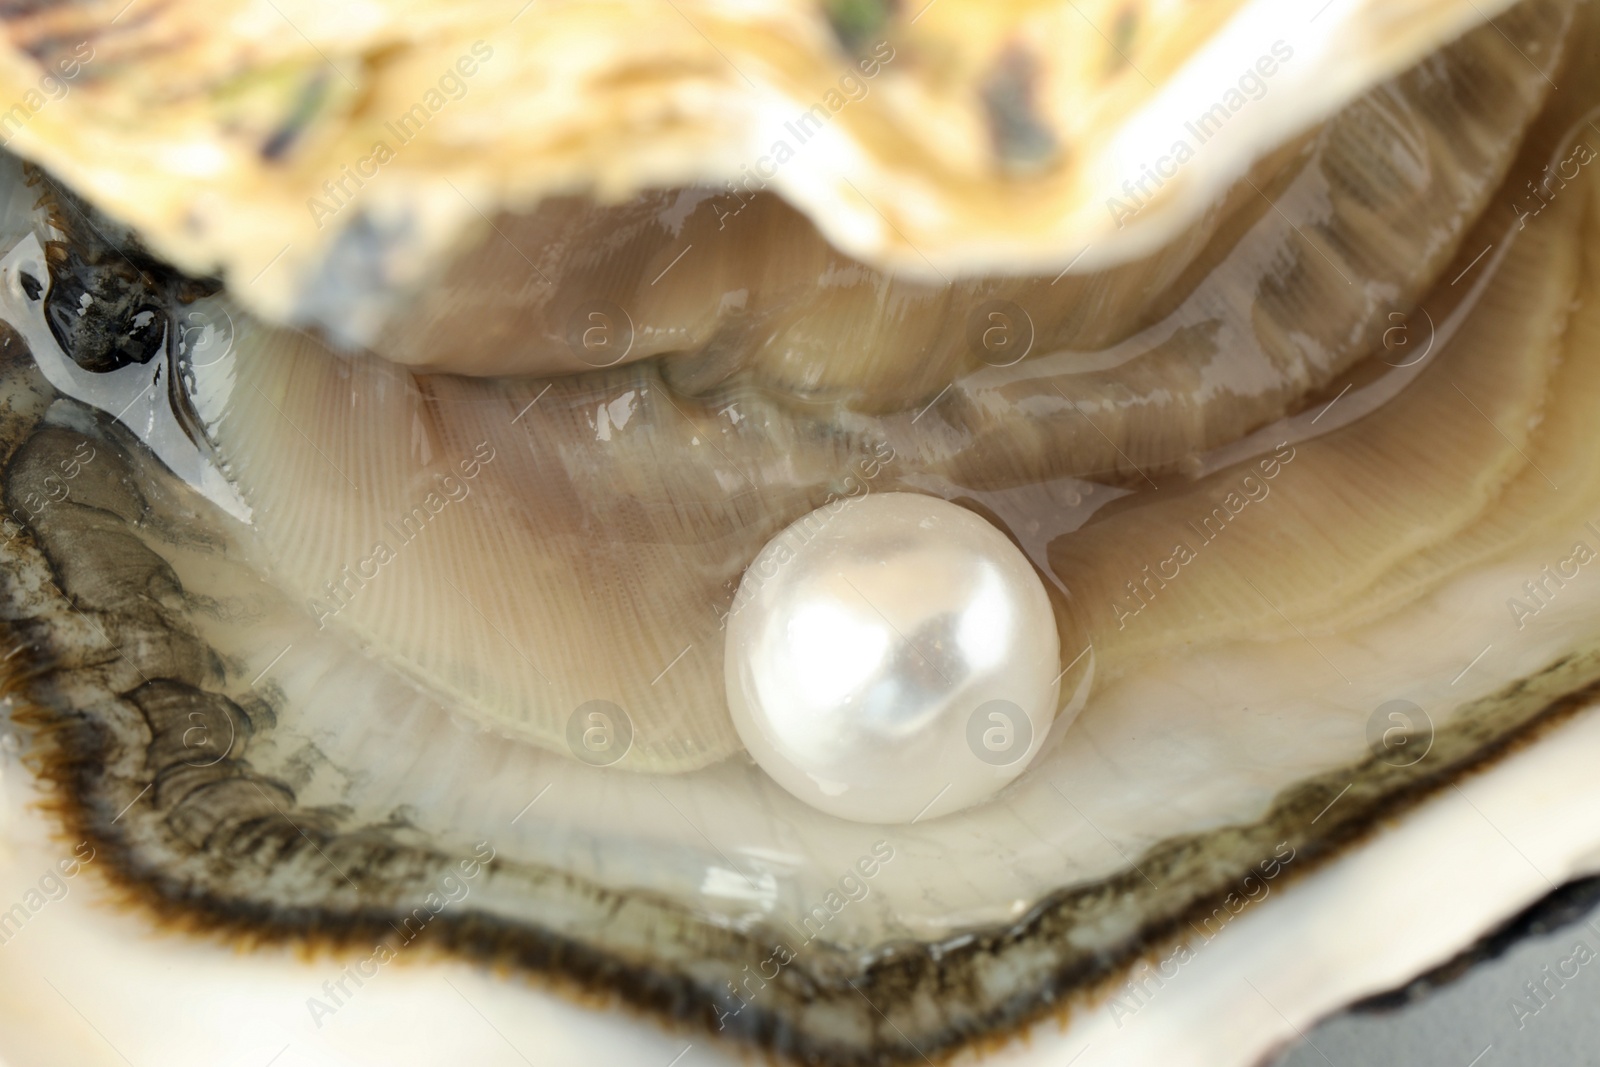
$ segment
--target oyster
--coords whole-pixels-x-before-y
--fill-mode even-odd
[[[547,979],[688,1026],[697,1058],[706,1033],[809,1063],[905,1062],[985,1048],[996,1062],[1057,1062],[1091,1047],[1116,1062],[1248,1063],[1321,1012],[1409,976],[1589,862],[1596,842],[1568,817],[1515,844],[1527,864],[1484,874],[1474,837],[1547,812],[1530,782],[1587,783],[1595,715],[1580,709],[1600,676],[1600,480],[1586,441],[1600,402],[1600,202],[1592,170],[1594,13],[1570,0],[1525,0],[1485,26],[1456,4],[1339,8],[1317,58],[1396,17],[1361,72],[1290,94],[1215,162],[1237,184],[1224,194],[1199,166],[1139,210],[1113,253],[1071,262],[1103,157],[1264,17],[1254,6],[1177,18],[1148,43],[1160,88],[1121,79],[1072,135],[1007,128],[1008,175],[1040,212],[1002,220],[954,192],[912,233],[969,276],[940,287],[881,272],[910,258],[816,186],[777,186],[807,214],[757,195],[725,239],[726,206],[702,191],[643,192],[619,205],[558,200],[510,218],[412,298],[413,275],[368,274],[343,235],[303,249],[270,286],[240,280],[291,198],[337,136],[305,120],[262,148],[257,122],[338,20],[322,15],[303,41],[265,32],[262,55],[171,34],[177,7],[95,40],[121,61],[87,96],[134,99],[152,41],[197,61],[144,90],[143,128],[226,156],[220,113],[245,145],[179,227],[181,152],[105,168],[113,127],[40,112],[14,143],[55,176],[8,159],[0,283],[0,490],[7,510],[0,591],[11,714],[66,842],[21,812],[36,780],[6,771],[11,912],[0,913],[9,1056],[34,1059],[58,1020],[120,1020],[76,1058],[210,1062],[220,1042],[315,1060],[370,1057],[371,1015],[402,1008],[429,1027],[469,1010],[488,1022],[479,1059],[569,1039],[557,1057],[592,1059],[591,1019],[512,983],[491,982],[483,965]],[[864,827],[806,807],[746,757],[726,712],[722,633],[747,564],[790,522],[843,496],[892,491],[943,496],[1006,532],[1042,577],[1060,634],[1061,708],[1033,763],[988,804],[958,812],[930,801],[909,824]],[[348,37],[385,95],[491,16],[468,8],[398,31],[380,18]],[[515,209],[568,186],[719,178],[644,142],[616,175],[552,155],[484,202]],[[166,991],[217,1013],[178,1041],[133,1025],[137,1004],[51,962],[86,952],[113,974],[173,965]],[[1374,943],[1372,887],[1419,870],[1472,882],[1409,938]],[[933,92],[935,68],[978,75],[999,39],[973,9],[944,0],[906,40],[971,40],[897,93]],[[421,154],[397,211],[427,250],[457,241],[461,209],[431,213],[452,171]],[[191,930],[335,948],[337,966],[149,938],[149,913]],[[815,46],[806,11],[704,27],[778,70],[778,43]],[[916,127],[872,141],[888,159],[926,159],[901,196],[945,188],[972,144],[920,144]],[[62,902],[103,944],[43,910],[87,869],[139,903],[133,915]],[[497,163],[548,144],[517,111],[481,150]],[[286,1008],[248,1025],[228,988],[261,981]],[[377,351],[347,351],[290,323],[331,319],[358,286],[334,340],[372,339]],[[1014,155],[1018,136],[1082,146],[1055,169]],[[39,14],[24,41],[71,40],[82,12]],[[627,346],[584,342],[593,309],[628,319]],[[376,114],[324,84],[311,108],[355,123]],[[576,40],[555,16],[523,34],[548,58]],[[594,713],[627,741],[601,760],[582,741]],[[602,1042],[681,1056],[683,1044],[644,1030]],[[663,23],[642,18],[616,46],[640,56]],[[438,1037],[386,1051],[394,1061],[436,1061]],[[228,73],[267,66],[292,75],[242,87]],[[1070,270],[1033,278],[978,273],[1049,264]],[[1254,984],[1261,1009],[1216,1022]],[[528,59],[483,108],[511,100]]]

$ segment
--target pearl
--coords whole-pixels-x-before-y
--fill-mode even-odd
[[[1057,709],[1060,651],[1054,615],[1042,582],[1024,555],[984,518],[939,498],[911,493],[880,493],[834,501],[799,520],[775,537],[746,569],[727,624],[725,667],[728,701],[735,728],[757,764],[788,792],[823,812],[859,822],[902,823],[957,811],[984,800],[1022,772],[1041,746]]]

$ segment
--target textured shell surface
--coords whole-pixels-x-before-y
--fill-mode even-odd
[[[0,52],[0,97],[26,102],[9,113],[8,142],[138,229],[151,248],[192,274],[225,276],[240,302],[274,320],[318,324],[349,341],[367,342],[466,236],[479,237],[500,213],[524,211],[551,194],[589,191],[610,202],[642,189],[699,185],[741,197],[768,187],[796,206],[839,248],[869,263],[935,282],[977,273],[1054,273],[1108,267],[1167,244],[1257,157],[1507,5],[1507,0],[1224,0],[892,4],[871,0],[544,2],[507,12],[501,3],[170,3],[132,9],[110,1],[23,9],[6,17],[9,45]]]

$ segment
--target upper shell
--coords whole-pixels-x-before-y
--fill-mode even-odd
[[[108,2],[7,11],[8,42],[0,51],[0,123],[10,148],[42,164],[143,235],[155,251],[193,274],[221,273],[245,306],[278,321],[319,322],[347,341],[370,340],[399,296],[428,280],[448,252],[503,211],[523,211],[555,192],[587,191],[608,200],[648,187],[709,183],[733,198],[772,188],[803,210],[838,247],[874,265],[937,280],[967,273],[1102,269],[1165,243],[1258,155],[1507,4],[1504,0],[1062,0],[1055,2],[944,0],[901,5],[865,0],[531,0],[524,8],[478,0],[441,5],[404,0],[325,4],[302,0],[173,0],[164,4]]]

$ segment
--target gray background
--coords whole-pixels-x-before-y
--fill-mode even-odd
[[[1600,1064],[1600,907],[1586,905],[1581,911],[1560,915],[1563,925],[1518,937],[1500,957],[1474,964],[1461,978],[1422,994],[1417,1000],[1395,1010],[1345,1013],[1309,1031],[1274,1067],[1367,1067],[1372,1064],[1411,1067],[1557,1067]],[[1529,995],[1523,985],[1546,982],[1543,1004]],[[1581,943],[1594,957],[1580,963],[1575,950]],[[1519,1019],[1513,1000],[1529,1009]],[[1558,969],[1563,968],[1576,976],[1562,979]]]

